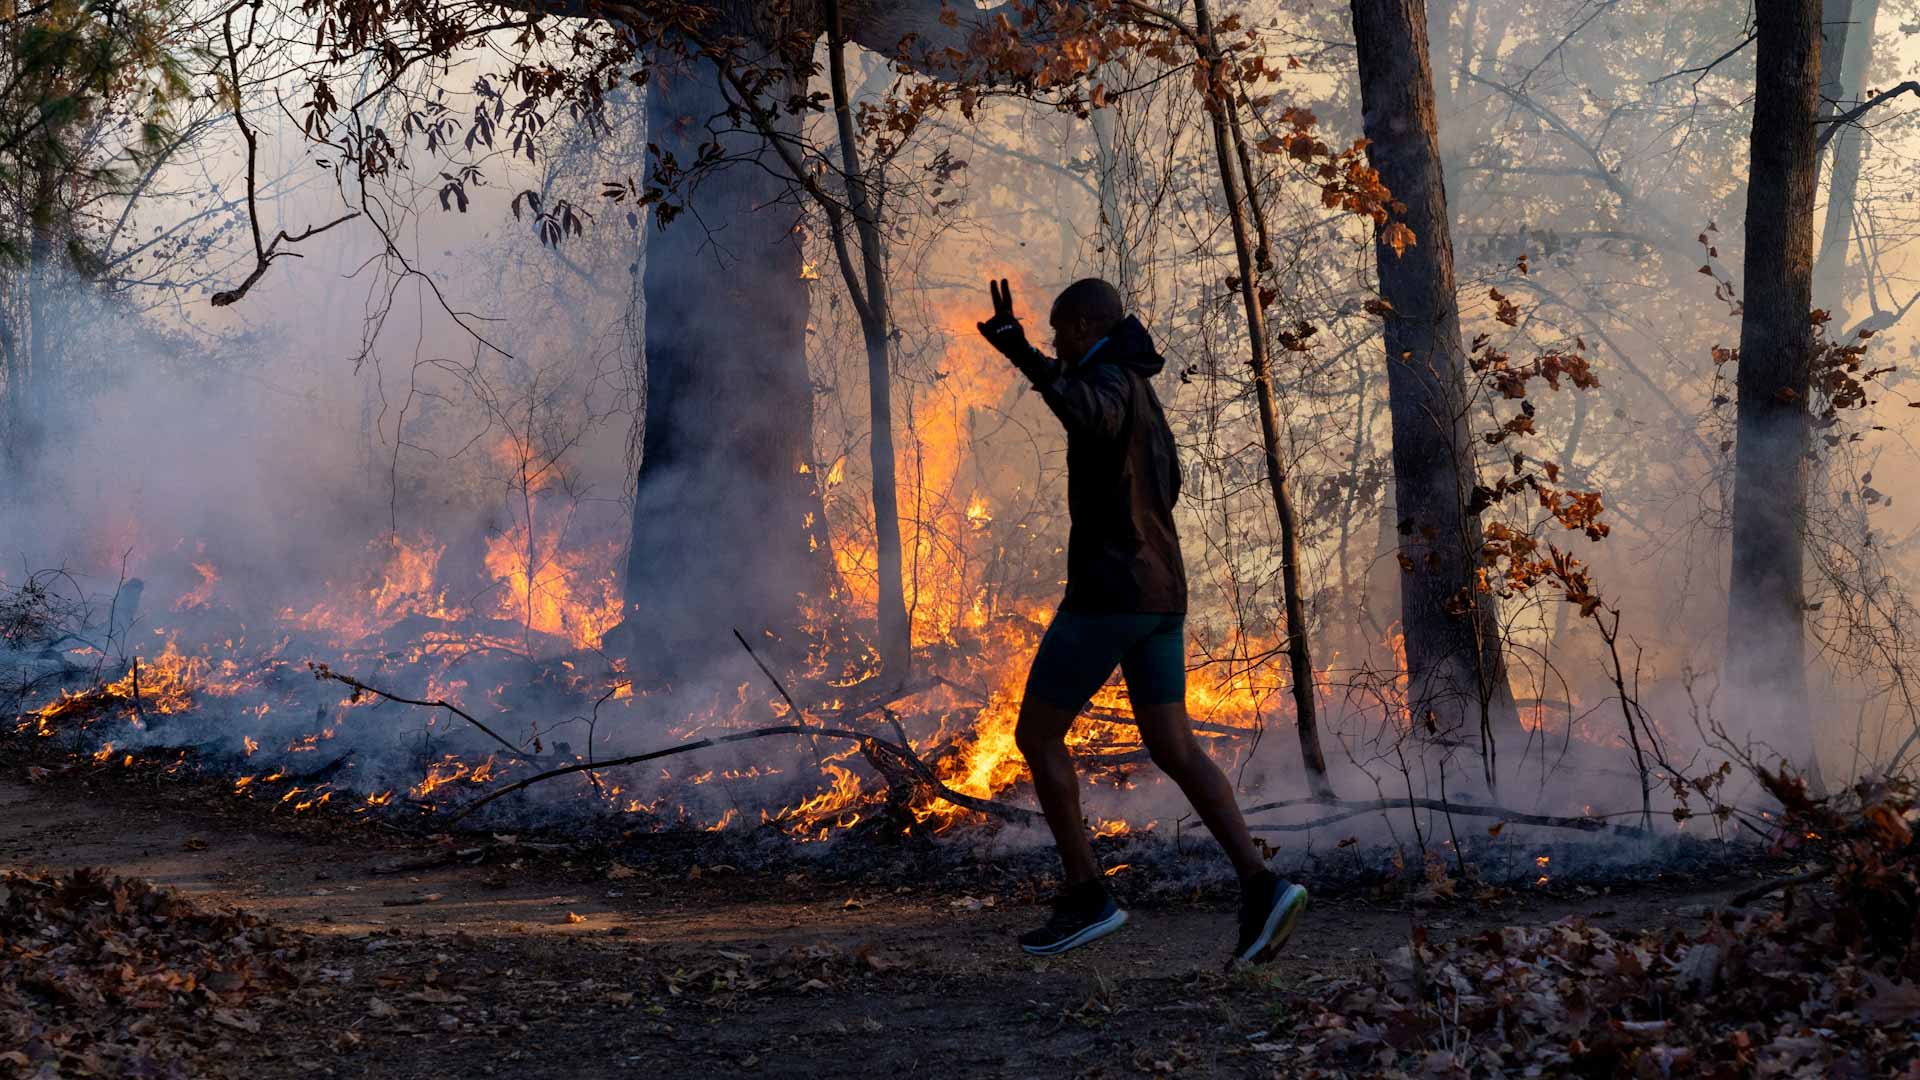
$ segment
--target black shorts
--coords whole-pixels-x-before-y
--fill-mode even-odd
[[[1121,667],[1134,705],[1163,705],[1185,700],[1184,615],[1149,613],[1095,614],[1059,611],[1038,646],[1026,683],[1025,694],[1077,713],[1110,677],[1115,667]]]

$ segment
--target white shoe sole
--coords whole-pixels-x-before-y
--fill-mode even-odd
[[[1021,945],[1023,951],[1034,956],[1053,956],[1092,942],[1119,929],[1126,923],[1128,916],[1125,910],[1116,908],[1113,914],[1076,932],[1072,935],[1050,945],[1042,946]]]
[[[1235,957],[1240,960],[1259,963],[1270,960],[1290,939],[1301,916],[1310,904],[1307,889],[1294,883],[1284,890],[1267,919],[1261,934],[1251,945]]]

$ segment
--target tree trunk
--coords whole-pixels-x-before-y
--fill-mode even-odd
[[[1289,660],[1302,762],[1311,789],[1317,797],[1335,798],[1319,737],[1309,631],[1302,594],[1297,522],[1284,460],[1273,390],[1267,336],[1246,206],[1254,207],[1254,220],[1261,220],[1250,170],[1237,174],[1248,166],[1244,143],[1232,122],[1231,102],[1223,88],[1213,88],[1207,99],[1217,164],[1233,234],[1250,347],[1250,364],[1254,378],[1267,476],[1281,530],[1282,584]],[[1210,66],[1218,68],[1223,62],[1215,50],[1206,0],[1195,0],[1196,25]],[[1265,252],[1265,229],[1261,228],[1260,266],[1264,269],[1270,261]],[[1247,189],[1243,206],[1242,181]]]
[[[16,488],[22,491],[30,490],[44,441],[52,386],[63,334],[57,329],[56,294],[59,279],[57,223],[60,168],[51,160],[41,163],[32,176],[27,253],[20,332],[14,335],[14,361],[8,384],[7,458]]]
[[[899,522],[896,459],[892,430],[890,345],[893,337],[888,280],[885,265],[886,246],[880,223],[880,208],[860,164],[845,70],[845,35],[838,0],[825,0],[828,21],[830,85],[849,203],[860,239],[862,271],[857,279],[847,250],[844,228],[836,225],[834,241],[845,280],[858,312],[868,359],[871,463],[878,579],[877,618],[880,652],[889,677],[904,680],[911,670],[911,624],[904,593],[904,569]]]
[[[1438,142],[1423,0],[1352,0],[1368,159],[1406,211],[1398,219],[1412,230],[1417,241],[1398,255],[1381,230],[1375,240],[1381,295],[1391,307],[1384,321],[1402,574],[1401,607],[1408,674],[1408,704],[1415,726],[1449,738],[1479,731],[1488,782],[1494,784],[1496,736],[1521,730],[1508,683],[1498,619],[1492,597],[1475,586],[1483,535],[1478,518],[1465,510],[1475,479],[1474,446],[1467,422],[1469,402],[1455,291],[1452,247]]]
[[[1097,236],[1112,280],[1131,310],[1138,304],[1142,283],[1127,220],[1124,199],[1132,191],[1139,172],[1137,157],[1119,122],[1120,101],[1115,101],[1093,111],[1090,118],[1096,146],[1100,221]],[[1102,72],[1117,82],[1124,73],[1117,65],[1108,65]]]
[[[1817,174],[1816,120],[1819,109],[1821,0],[1779,0],[1757,6],[1756,90],[1751,140],[1740,348],[1727,668],[1735,715],[1750,717],[1752,736],[1796,756],[1808,745],[1803,613],[1804,519],[1811,427],[1807,403],[1812,347],[1813,216]]]
[[[667,159],[692,168],[706,142],[720,142],[724,161],[682,196],[686,212],[648,238],[643,275],[647,380],[643,438],[625,590],[626,619],[609,643],[644,681],[685,680],[731,649],[731,629],[783,636],[799,624],[804,600],[827,597],[825,519],[811,464],[812,391],[803,349],[809,304],[802,273],[798,184],[767,135],[727,113],[724,79],[708,59],[685,64],[661,53],[648,85],[648,134],[656,168]],[[894,2],[857,5],[845,30],[854,42],[908,66],[959,54],[979,25],[1005,15],[1005,4],[960,14],[943,4]],[[775,5],[725,0],[708,7],[697,31],[711,42],[771,44],[825,28],[819,4]],[[791,74],[784,85],[760,87],[760,105],[780,106],[805,94],[805,77]],[[564,1],[544,8],[572,16],[597,17],[597,5]],[[772,120],[788,149],[798,143],[798,124],[781,114]]]
[[[1814,271],[1815,305],[1832,311],[1839,320],[1847,306],[1851,291],[1846,272],[1864,148],[1864,133],[1855,125],[1846,125],[1830,141],[1826,211]],[[1872,61],[1875,23],[1880,5],[1879,0],[1832,0],[1824,5],[1823,28],[1826,38],[1822,53],[1822,115],[1839,111],[1834,102],[1850,103],[1862,98],[1866,72]]]
[[[799,228],[802,212],[760,136],[723,119],[711,125],[727,153],[739,158],[701,176],[691,191],[682,193],[686,211],[649,235],[643,274],[647,387],[641,464],[638,475],[625,590],[626,618],[615,647],[631,656],[631,668],[645,682],[689,679],[714,659],[734,652],[731,631],[736,627],[752,640],[769,631],[785,637],[799,624],[802,597],[825,597],[825,570],[813,530],[825,529],[822,505],[811,472],[812,391],[803,349],[810,300],[803,278]],[[709,123],[726,108],[710,63],[656,66],[646,94],[649,142],[684,167],[713,138]]]

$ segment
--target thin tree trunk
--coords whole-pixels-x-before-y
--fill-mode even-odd
[[[1849,303],[1851,291],[1846,272],[1864,148],[1864,132],[1850,124],[1834,135],[1830,143],[1826,210],[1813,275],[1816,306],[1832,311],[1838,319]],[[1862,97],[1866,73],[1872,61],[1874,31],[1881,0],[1829,0],[1823,16],[1826,45],[1822,53],[1822,116],[1837,112],[1834,102],[1852,102]]]
[[[1255,267],[1255,256],[1241,191],[1241,179],[1236,172],[1244,159],[1229,147],[1238,133],[1229,131],[1230,102],[1223,99],[1223,88],[1209,90],[1207,105],[1212,126],[1216,158],[1234,237],[1240,286],[1250,342],[1250,364],[1254,375],[1267,475],[1281,529],[1283,597],[1290,668],[1302,760],[1311,789],[1318,797],[1334,797],[1319,736],[1309,633],[1300,584],[1298,528],[1284,460],[1273,392],[1264,314]],[[1197,32],[1207,51],[1206,62],[1217,67],[1222,61],[1215,49],[1206,0],[1195,0]],[[1251,175],[1245,177],[1248,199],[1253,198]]]
[[[859,316],[868,359],[871,463],[878,575],[877,614],[880,653],[890,676],[905,679],[911,668],[911,625],[904,592],[904,568],[899,521],[895,450],[892,431],[890,343],[892,330],[884,241],[879,221],[879,209],[861,167],[848,92],[844,52],[845,38],[838,0],[826,0],[831,92],[849,201],[860,240],[864,296],[854,280],[843,230],[835,229],[834,242]]]
[[[1383,228],[1375,238],[1381,295],[1390,306],[1384,321],[1402,574],[1401,607],[1408,674],[1408,703],[1415,726],[1451,736],[1478,728],[1488,784],[1496,784],[1497,737],[1521,731],[1508,682],[1501,634],[1493,598],[1476,585],[1483,540],[1480,521],[1465,509],[1475,481],[1474,447],[1467,423],[1469,400],[1459,323],[1446,195],[1439,150],[1423,0],[1351,0],[1369,160],[1405,211],[1398,220],[1413,231],[1416,242],[1397,253]]]
[[[1804,520],[1811,427],[1807,404],[1812,347],[1813,216],[1817,184],[1816,119],[1819,111],[1821,3],[1817,0],[1779,0],[1757,6],[1756,92],[1751,140],[1740,348],[1727,667],[1737,715],[1750,717],[1753,737],[1795,755],[1809,745],[1804,646]]]
[[[56,327],[55,309],[56,250],[59,246],[55,223],[60,174],[55,163],[43,163],[34,176],[25,289],[25,340],[20,363],[15,366],[19,387],[9,386],[12,409],[9,450],[18,484],[29,488],[31,475],[44,448],[47,413],[62,331]]]
[[[1090,120],[1096,143],[1099,204],[1099,243],[1118,289],[1130,309],[1135,306],[1141,285],[1132,240],[1128,232],[1124,201],[1139,172],[1132,146],[1126,142],[1120,129],[1118,111],[1123,106],[1115,102],[1093,111]],[[1102,73],[1118,74],[1118,67],[1110,64]]]

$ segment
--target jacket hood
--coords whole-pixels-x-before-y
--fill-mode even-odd
[[[1091,355],[1094,362],[1113,363],[1133,370],[1144,376],[1154,376],[1164,368],[1165,362],[1156,349],[1149,332],[1136,316],[1128,315],[1108,334],[1104,344]]]

